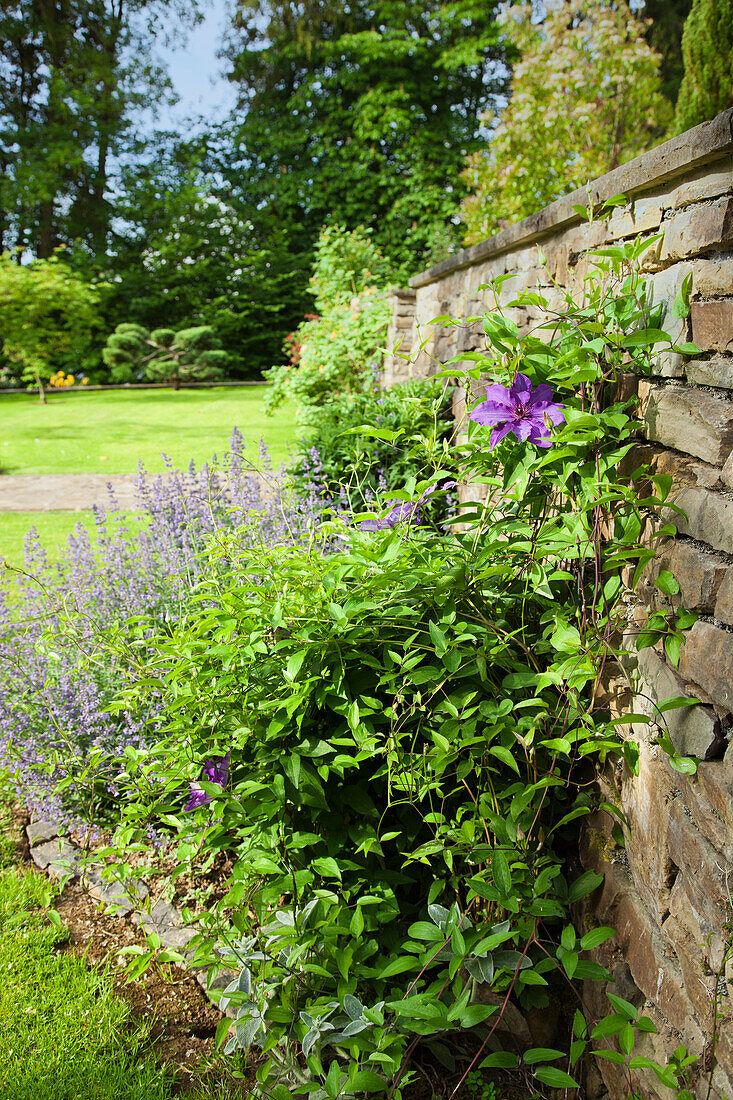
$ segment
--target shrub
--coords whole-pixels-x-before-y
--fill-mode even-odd
[[[418,504],[445,478],[441,467],[378,520],[354,526],[337,519],[330,528],[337,552],[325,556],[316,545],[249,550],[224,537],[193,602],[171,627],[148,637],[141,655],[118,634],[115,644],[136,673],[123,700],[130,712],[157,700],[160,735],[147,755],[126,770],[130,796],[117,837],[123,848],[152,820],[179,832],[181,865],[227,851],[233,863],[229,894],[209,911],[210,945],[240,972],[225,997],[238,1008],[238,1022],[226,1049],[262,1047],[258,1078],[267,1096],[348,1097],[372,1092],[400,1098],[419,1039],[429,1035],[434,1056],[450,1067],[458,1033],[471,1032],[474,1052],[462,1079],[477,1065],[517,1066],[517,1054],[499,1049],[497,1031],[508,1005],[547,1006],[555,989],[610,974],[583,954],[614,934],[610,928],[577,934],[568,910],[603,881],[572,864],[576,823],[599,806],[593,767],[617,755],[633,770],[639,752],[595,699],[599,675],[616,653],[625,618],[621,569],[649,561],[654,551],[638,546],[643,513],[661,503],[667,482],[651,479],[659,494],[644,496],[616,471],[633,446],[632,408],[615,398],[618,374],[630,367],[647,374],[654,345],[674,346],[656,327],[634,269],[643,244],[606,249],[586,278],[588,298],[523,338],[497,306],[483,317],[489,349],[461,377],[468,390],[494,378],[470,414],[468,441],[457,449],[462,476],[488,486],[488,501],[463,512],[461,529],[442,536],[416,526]],[[577,1087],[570,1072],[593,1041],[624,1031],[615,1059],[628,1067],[635,1034],[654,1025],[617,998],[616,1012],[594,1031],[577,1011],[571,1057],[558,1069],[559,1051],[535,1048],[524,1058],[541,1085]],[[681,631],[694,617],[656,625],[645,645],[664,638],[674,659]],[[660,736],[673,766],[687,772],[695,767]],[[548,306],[539,294],[523,293],[509,307]],[[663,1067],[661,1081],[676,1083],[675,1068]]]
[[[24,265],[17,263],[14,255],[3,252],[0,256],[0,327],[3,357],[9,362],[2,370],[13,378],[37,387],[41,401],[45,403],[44,384],[60,365],[74,371],[86,366],[94,334],[99,325],[98,311],[98,289],[80,279],[57,257]]]
[[[303,496],[313,495],[327,505],[340,510],[359,512],[371,507],[379,495],[403,488],[410,479],[421,480],[427,477],[439,461],[450,466],[446,450],[453,428],[451,409],[452,387],[446,386],[439,391],[427,380],[411,380],[383,390],[377,383],[361,392],[342,395],[321,408],[311,432],[298,443],[295,460],[288,471],[297,492]],[[430,504],[428,514],[434,521],[445,516],[445,498]]]
[[[102,354],[104,361],[110,368],[110,379],[117,384],[143,380],[171,383],[176,390],[182,382],[213,380],[223,377],[230,360],[229,354],[221,349],[221,344],[210,326],[199,326],[177,330],[161,328],[149,332],[138,324],[121,323],[108,338]]]
[[[364,230],[347,231],[336,226],[322,229],[316,252],[316,260],[310,283],[317,312],[302,324],[285,342],[290,362],[265,373],[272,386],[267,396],[267,404],[273,408],[287,398],[295,400],[303,423],[314,424],[322,407],[343,394],[359,392],[371,383],[371,366],[379,364],[390,315],[390,305],[385,291],[379,289],[386,277],[387,264]]]
[[[239,527],[242,545],[299,540],[309,520],[305,505],[288,499],[276,489],[267,492],[260,476],[250,474],[242,456],[242,438],[237,431],[222,462],[151,478],[141,469],[137,487],[142,516],[126,517],[111,496],[108,510],[97,509],[94,537],[79,523],[62,560],[51,565],[32,528],[27,538],[25,571],[18,574],[18,599],[0,591],[0,763],[12,772],[18,793],[31,810],[75,826],[91,815],[108,821],[115,808],[115,758],[126,750],[143,750],[157,735],[155,699],[141,718],[122,710],[113,715],[108,709],[126,672],[122,666],[101,660],[104,633],[130,618],[145,617],[149,627],[173,622],[201,574],[200,554],[208,538],[227,527]]]
[[[466,244],[473,244],[534,213],[553,201],[640,154],[662,137],[671,114],[670,104],[660,95],[659,57],[644,40],[645,25],[625,0],[613,4],[607,0],[551,0],[545,6],[544,20],[537,22],[532,4],[510,5],[503,16],[508,38],[515,44],[521,56],[514,68],[510,100],[498,119],[484,118],[493,130],[486,150],[470,154],[462,178],[472,193],[462,203]]]

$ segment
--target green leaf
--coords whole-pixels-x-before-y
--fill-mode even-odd
[[[592,871],[587,871],[573,882],[568,891],[568,903],[571,904],[577,901],[591,893],[599,886],[603,883],[603,876]]]
[[[608,999],[618,1014],[631,1021],[635,1021],[637,1017],[637,1010],[631,1003],[613,993],[607,992]]]
[[[503,896],[508,896],[512,887],[512,880],[508,862],[502,850],[497,848],[493,852],[491,861],[493,880]]]
[[[674,595],[680,593],[680,588],[679,584],[672,573],[668,570],[661,570],[654,584],[663,592],[668,595]]]
[[[447,651],[447,644],[445,635],[438,625],[434,621],[429,621],[429,630],[434,647],[437,656],[442,657]]]
[[[520,770],[512,752],[503,746],[497,745],[489,748],[489,753],[493,755],[506,764],[515,771],[518,776],[520,774]]]
[[[624,1026],[619,1034],[618,1039],[619,1046],[622,1052],[626,1055],[630,1055],[633,1050],[634,1044],[634,1028],[630,1022]]]
[[[295,681],[304,661],[307,651],[301,650],[292,655],[288,660],[285,671],[286,678],[291,681]]]
[[[341,870],[336,860],[331,857],[322,857],[313,860],[312,865],[313,870],[318,874],[328,878],[336,878],[340,880],[342,876]]]
[[[524,1064],[532,1065],[542,1062],[553,1061],[565,1057],[567,1053],[553,1048],[533,1048],[526,1051],[523,1056]]]
[[[581,938],[580,945],[583,950],[591,950],[599,946],[615,935],[614,929],[606,927],[598,927],[591,930]]]
[[[417,969],[417,962],[415,958],[403,957],[391,960],[386,966],[379,970],[377,976],[381,979],[392,977],[409,971]]]
[[[620,342],[620,347],[625,348],[631,348],[651,345],[658,343],[664,343],[671,344],[672,342],[668,334],[658,329],[649,328],[629,335]]]
[[[535,1077],[544,1084],[554,1088],[580,1088],[579,1083],[566,1073],[554,1067],[544,1066],[534,1070]]]
[[[349,1078],[349,1084],[352,1089],[368,1092],[378,1092],[385,1093],[387,1082],[376,1074],[368,1070],[359,1070]]]
[[[515,1069],[518,1065],[518,1056],[512,1052],[504,1051],[497,1051],[488,1055],[481,1063],[479,1069]]]

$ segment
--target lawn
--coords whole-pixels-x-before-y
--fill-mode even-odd
[[[82,522],[89,530],[93,530],[94,522],[92,511],[76,512],[30,512],[24,513],[0,512],[0,560],[5,559],[10,566],[19,566],[23,564],[23,548],[25,536],[31,526],[35,526],[42,544],[52,560],[59,557],[58,551],[64,548],[68,537],[73,531],[76,524]],[[3,583],[2,575],[0,570],[0,587]]]
[[[192,458],[198,464],[225,450],[233,428],[238,427],[247,442],[247,456],[257,462],[259,442],[264,437],[276,468],[287,457],[289,446],[295,441],[294,410],[286,405],[270,417],[263,409],[264,386],[191,390],[101,391],[49,394],[47,406],[42,406],[36,395],[0,394],[0,472],[12,474],[83,473],[133,473],[140,459],[152,473],[163,470],[162,451],[177,465],[188,465]]]
[[[109,975],[88,969],[78,957],[56,951],[56,945],[65,938],[63,930],[55,928],[44,913],[55,888],[44,876],[15,867],[14,845],[3,829],[0,835],[0,971],[4,977],[0,986],[0,1095],[11,1100],[93,1100],[116,1100],[123,1095],[130,1100],[169,1100],[173,1091],[171,1077],[148,1056],[143,1056],[140,1049],[146,1038],[146,1028],[133,1024],[128,1006],[113,994]],[[0,807],[4,817],[9,808],[1,796]]]

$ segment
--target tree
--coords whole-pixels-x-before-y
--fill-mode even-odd
[[[4,355],[19,369],[22,380],[37,386],[42,404],[46,402],[44,383],[61,363],[71,361],[77,366],[89,352],[93,335],[99,324],[98,305],[98,290],[75,275],[56,257],[21,266],[11,253],[2,253],[0,257],[0,327]]]
[[[493,5],[465,0],[359,0],[344,6],[331,0],[306,0],[297,6],[289,0],[243,0],[229,54],[243,114],[220,139],[220,171],[249,210],[263,205],[287,221],[307,228],[312,246],[322,225],[330,220],[348,228],[371,227],[375,243],[407,273],[434,257],[436,244],[453,224],[463,190],[458,178],[465,155],[477,146],[478,116],[506,84]]]
[[[690,11],[692,0],[645,0],[641,12],[646,24],[645,38],[649,45],[660,57],[661,93],[672,103],[676,103],[684,70],[682,54],[682,34],[685,21]]]
[[[684,26],[682,41],[684,73],[677,103],[673,130],[678,133],[713,117],[733,104],[733,6],[729,0],[693,0],[692,8]]]
[[[47,259],[60,243],[95,259],[104,255],[114,211],[110,165],[126,152],[138,110],[155,106],[171,93],[168,80],[150,52],[155,38],[170,39],[169,27],[188,27],[199,17],[196,0],[10,0],[0,8],[0,35],[4,44],[0,68],[0,248],[18,248]]]
[[[301,226],[289,224],[265,206],[248,208],[225,184],[209,158],[207,140],[179,141],[174,135],[159,135],[155,158],[143,157],[124,169],[118,209],[124,227],[115,240],[109,264],[109,286],[103,305],[110,329],[122,316],[151,330],[164,322],[171,326],[211,324],[231,358],[229,370],[233,375],[253,378],[280,358],[284,335],[298,324],[308,307],[307,281],[310,262],[309,238]]]
[[[532,22],[532,9],[528,4],[510,8],[506,16],[506,32],[517,45],[521,58],[514,70],[510,101],[501,116],[485,119],[495,124],[491,140],[484,150],[469,156],[463,179],[473,193],[462,203],[468,244],[490,237],[505,224],[518,221],[558,198],[639,154],[663,134],[672,109],[659,92],[659,59],[644,40],[645,24],[632,13],[624,0],[556,0],[548,5],[544,21],[538,25]]]
[[[133,323],[121,323],[108,339],[102,354],[104,361],[111,369],[111,381],[126,383],[142,379],[170,383],[176,391],[182,382],[221,379],[230,360],[210,326],[197,326],[179,330],[160,328],[150,332]]]

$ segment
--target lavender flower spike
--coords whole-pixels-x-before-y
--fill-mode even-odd
[[[360,529],[366,531],[373,531],[394,529],[398,523],[410,521],[420,522],[422,505],[439,487],[437,483],[426,489],[417,501],[399,503],[392,507],[381,519],[367,520],[360,523]],[[455,486],[455,481],[449,481],[440,486],[444,489],[449,489]]]
[[[511,431],[519,441],[527,440],[539,447],[547,448],[553,445],[548,435],[551,427],[565,421],[564,406],[553,402],[553,394],[550,385],[542,384],[533,390],[530,380],[526,375],[519,373],[509,389],[497,383],[486,387],[487,400],[479,405],[469,414],[469,418],[480,424],[493,427],[489,443],[490,450]]]
[[[212,758],[204,761],[201,779],[224,788],[227,782],[230,757],[230,751],[223,756]],[[183,810],[187,811],[192,810],[208,805],[212,800],[212,796],[204,791],[198,783],[190,783],[190,798]]]

